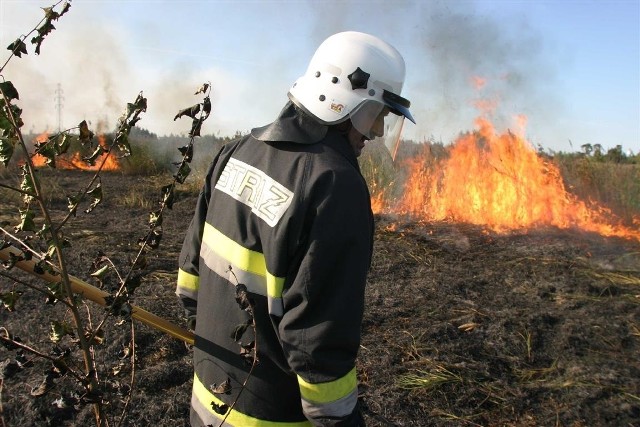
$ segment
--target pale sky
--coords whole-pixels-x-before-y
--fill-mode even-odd
[[[621,145],[625,151],[640,152],[640,0],[586,1],[469,0],[447,1],[226,0],[163,1],[159,0],[73,0],[70,11],[54,24],[57,29],[45,38],[39,57],[27,40],[29,55],[13,59],[3,73],[4,80],[11,80],[19,91],[26,131],[58,130],[57,89],[61,88],[61,120],[63,128],[72,127],[85,118],[95,128],[105,124],[112,131],[117,117],[141,90],[148,99],[148,110],[137,125],[160,135],[188,133],[190,119],[172,120],[178,111],[202,100],[193,94],[204,81],[213,84],[213,113],[202,129],[204,134],[232,135],[272,121],[286,102],[289,86],[304,72],[316,47],[332,33],[348,30],[370,32],[395,46],[405,56],[407,75],[403,95],[410,100],[417,125],[406,122],[404,136],[419,141],[431,138],[449,144],[459,133],[475,129],[474,119],[483,113],[475,107],[478,101],[489,101],[499,106],[489,116],[500,132],[515,126],[514,117],[527,116],[526,138],[535,146],[554,151],[580,151],[581,144],[600,144],[606,149]],[[40,8],[53,5],[55,1],[0,0],[0,45],[3,49],[21,35],[33,29],[44,15]],[[479,78],[486,82],[480,90],[472,83]],[[0,58],[3,64],[10,51],[4,50]]]

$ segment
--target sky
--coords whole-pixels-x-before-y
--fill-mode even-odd
[[[207,0],[73,0],[69,12],[54,23],[56,29],[45,38],[38,56],[27,39],[28,55],[12,59],[2,72],[2,79],[12,81],[19,93],[25,132],[53,132],[75,126],[84,119],[97,131],[112,131],[127,102],[133,102],[140,91],[148,99],[148,108],[137,125],[159,135],[187,134],[191,125],[190,118],[173,119],[178,111],[203,100],[193,94],[205,82],[211,83],[213,111],[201,133],[228,136],[271,122],[287,101],[287,92],[294,81],[303,74],[314,51],[323,40],[337,32],[351,30],[372,33],[393,45],[405,58],[407,73],[402,95],[412,102],[411,110],[417,124],[406,122],[403,137],[417,141],[453,142],[459,134],[476,128],[474,120],[481,116],[490,119],[499,133],[520,126],[518,118],[526,117],[525,137],[533,146],[551,152],[579,152],[584,144],[599,144],[606,150],[620,144],[625,152],[640,153],[640,0],[536,0],[369,0]],[[56,1],[0,0],[0,46],[5,47],[37,26],[44,15],[42,8],[52,6]],[[0,60],[3,65],[11,52],[4,49]]]

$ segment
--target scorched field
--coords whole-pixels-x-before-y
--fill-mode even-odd
[[[362,343],[358,366],[361,398],[368,426],[639,426],[640,420],[640,244],[637,240],[553,227],[499,234],[465,223],[410,220],[400,215],[377,214],[375,252],[368,281]],[[113,426],[125,414],[121,426],[187,426],[192,374],[190,346],[141,324],[109,319],[96,358],[103,372],[106,408]],[[68,252],[71,274],[97,285],[91,276],[93,259],[106,256],[117,265],[126,265],[138,251],[137,239],[145,235],[149,214],[165,180],[161,177],[128,176],[115,172],[102,174],[104,201],[90,214],[81,213],[65,229],[74,246]],[[1,426],[88,426],[94,423],[90,405],[80,405],[67,378],[42,383],[50,362],[2,347],[1,418]],[[132,303],[183,326],[181,307],[174,294],[177,256],[197,197],[196,191],[182,191],[164,219],[162,245],[150,253]],[[45,304],[41,295],[25,287],[14,311],[0,310],[0,326],[29,344],[50,352],[49,319],[64,312],[63,306]],[[91,172],[41,170],[42,177],[57,189],[50,202],[54,215],[66,215],[65,193],[88,181]],[[11,205],[2,202],[0,213],[4,226],[15,220]],[[86,308],[95,320],[101,318],[105,310],[89,303]],[[2,277],[0,281],[3,292],[20,286]],[[101,286],[107,291],[115,284],[107,278]],[[31,276],[11,271],[27,282]]]

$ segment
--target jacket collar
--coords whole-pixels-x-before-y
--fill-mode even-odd
[[[328,126],[319,123],[296,108],[292,102],[288,101],[276,120],[272,123],[265,126],[252,129],[251,134],[255,139],[272,142],[281,141],[285,141],[302,144],[313,144],[318,142],[324,138],[327,134]]]
[[[356,156],[352,147],[349,142],[347,137],[342,133],[338,131],[335,127],[330,127],[324,141],[325,145],[330,147],[341,154],[343,156],[352,164],[359,170],[359,164]]]

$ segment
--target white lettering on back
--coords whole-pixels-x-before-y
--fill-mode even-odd
[[[274,227],[285,213],[292,201],[294,193],[262,171],[237,159],[230,158],[225,167],[215,187],[233,198],[249,207],[254,214],[266,222],[269,226]]]

